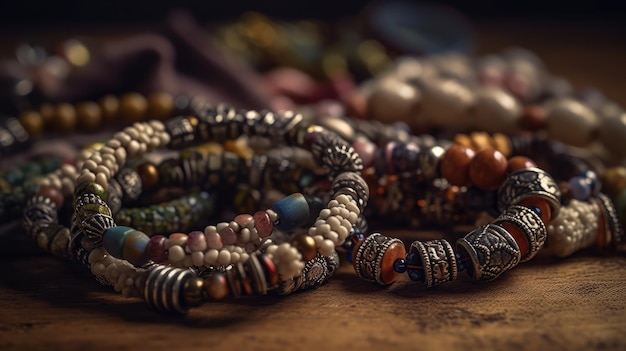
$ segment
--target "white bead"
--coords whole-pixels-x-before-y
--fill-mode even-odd
[[[168,145],[170,141],[170,137],[168,134],[162,133],[160,134],[159,135],[159,146],[164,146]]]
[[[240,254],[240,262],[244,263],[245,262],[248,260],[249,256],[249,254],[245,252],[244,252]]]
[[[120,147],[122,145],[119,140],[116,139],[114,135],[114,138],[108,140],[105,145],[106,145],[112,148],[112,149],[116,149]]]
[[[241,229],[238,223],[234,221],[230,221],[232,222],[229,222],[229,226],[236,232],[237,232]]]
[[[522,110],[520,103],[510,94],[501,89],[493,87],[485,87],[479,89],[476,93],[476,100],[473,111],[471,120],[473,129],[479,130],[491,133],[498,132],[508,134],[513,134],[517,132]]]
[[[216,226],[215,226],[209,225],[211,226],[206,226],[204,230],[205,235],[210,235],[214,233],[217,233],[217,229]]]
[[[139,135],[139,131],[133,126],[129,126],[125,128],[123,130],[126,134],[130,136],[131,139],[136,140],[138,139]]]
[[[341,223],[339,219],[335,216],[331,216],[326,219],[327,222],[330,226],[333,231],[337,231],[341,226]]]
[[[583,104],[573,99],[568,98],[560,99],[546,107],[547,112],[546,119],[546,129],[550,137],[571,145],[578,146],[586,146],[590,142],[593,133],[599,125],[599,121],[595,113],[589,108]]]
[[[105,174],[106,178],[109,179],[110,179],[111,175],[111,171],[107,167],[103,165],[98,165],[95,171],[96,174],[101,173]]]
[[[221,250],[217,258],[217,263],[221,265],[226,265],[230,263],[231,254],[230,253],[228,250]]]
[[[205,254],[204,259],[206,267],[207,266],[211,266],[216,264],[219,253],[219,251],[215,249],[211,249]]]
[[[330,201],[329,202],[327,207],[330,208],[339,206],[341,204],[335,199],[334,199]]]
[[[469,121],[468,113],[475,100],[474,94],[462,83],[451,79],[433,78],[421,82],[422,92],[422,100],[415,116],[406,122],[412,127],[418,129],[423,129],[431,126],[446,128],[453,128],[459,130],[465,129]]]
[[[328,231],[330,232],[326,233],[325,237],[333,242],[333,245],[338,245],[339,241],[339,236],[337,232],[333,231]]]
[[[95,178],[95,182],[101,185],[106,188],[108,187],[108,183],[109,179],[107,178],[106,174],[102,173],[97,173]]]
[[[109,146],[104,145],[99,151],[101,155],[113,154],[115,150]]]
[[[102,158],[99,152],[94,152],[90,157],[90,159],[99,164],[102,162]]]
[[[62,187],[61,180],[56,176],[50,178],[51,184],[51,186],[57,189],[61,189]]]
[[[231,260],[230,258],[231,264],[233,264],[238,263],[240,259],[240,254],[236,252],[232,252],[231,255]]]
[[[271,209],[267,209],[266,212],[267,213],[269,217],[271,222],[274,223],[278,220],[278,214],[274,211]]]
[[[135,140],[131,140],[127,147],[128,152],[128,156],[132,158],[133,157],[138,156],[141,148],[140,147],[140,143]]]
[[[229,226],[229,223],[227,222],[221,222],[216,225],[216,228],[218,232],[219,232],[223,230],[225,228]]]
[[[106,268],[104,264],[100,262],[98,262],[96,263],[91,265],[91,270],[93,274],[94,275],[99,276],[104,275],[105,271]]]
[[[334,250],[335,246],[333,242],[330,240],[326,239],[321,242],[321,245],[319,245],[318,249],[321,255],[326,256],[331,256]]]
[[[605,147],[616,156],[621,159],[626,157],[626,149],[623,144],[624,140],[626,140],[626,114],[622,113],[620,116],[604,118],[601,123],[599,133],[600,131],[599,137]]]
[[[77,171],[75,167],[73,165],[65,164],[60,167],[63,174],[67,176],[74,177],[77,175]]]
[[[357,205],[353,202],[348,202],[350,203],[345,204],[347,210],[348,210],[353,213],[354,213],[358,216],[360,213],[360,211]]]
[[[182,247],[178,245],[172,245],[168,250],[168,261],[171,263],[175,263],[183,261],[185,257],[185,253]]]
[[[75,182],[72,179],[68,178],[63,178],[61,181],[61,191],[64,195],[68,196],[72,194],[74,191],[74,186]]]
[[[191,267],[193,265],[193,261],[190,255],[186,255],[183,260],[182,262],[182,266],[185,267]]]
[[[326,209],[321,210],[319,214],[319,218],[324,219],[328,217],[331,213],[331,210],[324,208]]]
[[[147,123],[156,131],[163,131],[165,130],[165,126],[164,125],[161,121],[156,120],[152,120],[148,122]]]
[[[421,100],[421,92],[414,86],[401,81],[395,77],[387,77],[378,81],[375,85],[367,102],[368,109],[370,117],[386,123],[401,121],[407,122],[415,112]]]
[[[358,220],[358,216],[357,213],[353,212],[351,212],[348,217],[347,220],[353,225],[355,225],[356,224]]]
[[[246,243],[250,241],[251,239],[251,233],[249,229],[248,228],[244,228],[240,230],[239,235],[240,240],[242,243]]]

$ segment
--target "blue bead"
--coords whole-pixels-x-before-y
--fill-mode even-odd
[[[423,272],[415,269],[411,269],[407,270],[409,278],[414,281],[424,281],[424,277]]]
[[[347,253],[347,262],[351,263],[353,262],[352,257],[353,251],[352,249],[348,249],[346,255]]]
[[[103,244],[108,253],[117,258],[123,259],[123,248],[124,242],[127,236],[136,231],[134,228],[123,226],[117,226],[108,229],[104,232],[103,239]]]
[[[418,254],[411,252],[406,255],[406,263],[410,265],[421,265],[421,260]]]
[[[535,212],[540,218],[542,216],[542,212],[540,208],[535,206],[530,206],[528,207],[531,211]]]
[[[592,192],[592,188],[590,182],[588,178],[578,177],[572,177],[568,182],[569,188],[573,197],[578,200],[582,201],[586,200],[590,197]]]
[[[298,227],[302,226],[307,223],[310,213],[309,206],[303,194],[299,193],[294,193],[276,202],[272,208],[279,216],[279,220],[275,227],[282,231],[291,231]]]
[[[602,183],[598,176],[594,171],[590,170],[585,170],[587,171],[582,172],[580,176],[589,180],[593,195],[597,195],[600,191],[602,186]]]
[[[402,273],[406,272],[407,268],[406,262],[404,259],[400,258],[400,259],[395,260],[393,266],[394,271],[398,273]]]

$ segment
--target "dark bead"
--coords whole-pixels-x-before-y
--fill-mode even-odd
[[[406,262],[405,259],[398,259],[394,262],[393,267],[394,271],[395,271],[398,273],[402,273],[406,272],[407,268]]]

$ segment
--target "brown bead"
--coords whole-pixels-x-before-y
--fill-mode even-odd
[[[184,302],[187,307],[196,307],[201,305],[202,301],[203,291],[205,290],[204,283],[204,279],[197,277],[193,277],[186,280],[183,286],[183,296]]]
[[[477,153],[470,163],[470,178],[473,184],[482,189],[487,190],[495,190],[503,183],[506,178],[506,172],[508,163],[506,157],[499,151],[492,149],[486,149]]]
[[[54,127],[58,130],[62,132],[69,132],[75,129],[77,122],[76,111],[73,105],[66,103],[61,103],[55,106],[55,112],[52,123]]]
[[[44,127],[44,120],[40,113],[32,110],[22,112],[19,116],[19,120],[24,128],[28,133],[30,137],[36,137],[40,135],[43,131]]]
[[[511,146],[509,138],[505,135],[500,133],[496,133],[492,135],[492,143],[495,149],[499,151],[504,155],[508,157],[511,153]]]
[[[148,108],[148,103],[145,97],[138,93],[127,93],[121,97],[119,105],[119,114],[120,118],[125,124],[129,124],[135,122],[140,121],[146,117]]]
[[[39,108],[39,112],[43,118],[44,124],[49,125],[53,120],[55,112],[55,106],[49,103],[43,103]]]
[[[406,250],[404,244],[398,242],[394,242],[388,247],[383,256],[381,264],[381,268],[380,277],[382,281],[386,284],[390,284],[397,280],[401,273],[396,272],[393,267],[396,260],[399,259],[404,259],[406,255]]]
[[[536,105],[530,105],[525,107],[522,113],[521,120],[521,124],[522,128],[530,131],[534,131],[539,130],[545,128],[546,122],[546,112],[544,108],[540,106]]]
[[[461,186],[467,185],[470,181],[469,168],[470,163],[475,154],[473,150],[461,145],[455,144],[448,149],[443,156],[440,162],[440,168],[442,176],[452,185]]]
[[[293,236],[291,240],[292,245],[302,254],[303,260],[309,261],[316,257],[317,253],[316,245],[314,240],[311,236],[304,233],[300,233]]]
[[[520,169],[530,168],[533,167],[537,167],[536,163],[530,159],[526,157],[522,156],[517,156],[513,157],[508,160],[507,171],[508,172],[510,173]]]
[[[44,196],[49,198],[53,201],[52,202],[56,204],[58,209],[62,208],[64,202],[64,198],[62,193],[57,189],[51,186],[43,186],[39,188],[38,195]]]
[[[489,134],[485,132],[473,132],[470,136],[472,144],[472,149],[478,152],[487,149],[493,148],[495,147],[491,144],[492,140]]]
[[[97,103],[93,102],[83,102],[76,105],[77,122],[80,128],[87,131],[93,131],[97,129],[101,125],[102,121],[102,111],[100,107]]]
[[[358,93],[354,93],[345,99],[346,111],[346,115],[349,116],[358,118],[363,119],[368,115],[368,105],[366,97]]]
[[[204,289],[209,297],[215,300],[221,300],[227,297],[229,293],[229,289],[227,280],[224,274],[220,273],[213,273],[204,279]]]
[[[120,104],[119,100],[116,96],[112,95],[106,95],[99,100],[99,104],[102,112],[102,117],[105,124],[110,124],[118,119],[119,109]]]
[[[547,200],[540,197],[529,197],[519,202],[519,204],[523,206],[530,207],[536,207],[540,209],[541,213],[541,219],[547,227],[551,219],[551,214],[552,212]]]
[[[142,181],[142,187],[146,190],[154,189],[158,185],[159,181],[159,174],[157,169],[155,165],[149,162],[145,162],[137,166],[136,170],[140,177]]]
[[[171,94],[163,93],[152,93],[148,98],[148,118],[151,119],[165,120],[173,114],[174,108],[174,99]]]

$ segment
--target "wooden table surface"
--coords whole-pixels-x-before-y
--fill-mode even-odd
[[[543,255],[522,265],[490,284],[473,284],[462,277],[454,283],[431,289],[403,280],[385,289],[365,282],[356,277],[350,265],[344,262],[335,277],[327,284],[317,289],[285,297],[266,296],[209,304],[193,310],[185,317],[164,316],[148,309],[141,300],[123,298],[101,286],[75,267],[43,255],[24,257],[5,257],[0,260],[0,350],[223,350],[352,350],[401,350],[626,350],[626,258],[584,252],[565,259],[556,259]],[[506,23],[477,23],[478,53],[496,52],[508,46],[517,45],[536,51],[553,73],[567,77],[578,87],[593,86],[600,88],[611,98],[626,106],[624,87],[626,52],[621,28],[605,23],[589,27],[571,23],[561,25]],[[429,233],[385,229],[384,234],[399,236],[408,242]]]

